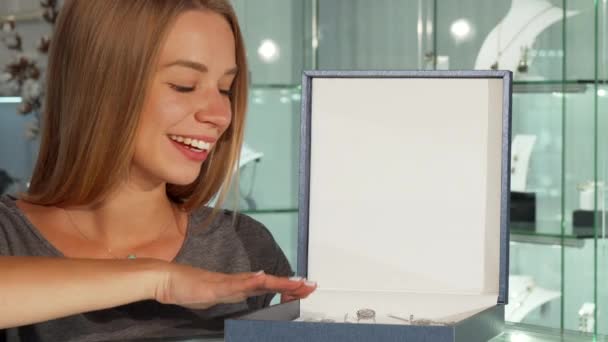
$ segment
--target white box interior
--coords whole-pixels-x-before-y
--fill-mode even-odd
[[[503,87],[502,79],[482,78],[314,78],[312,83],[308,269],[308,279],[319,282],[318,290],[301,303],[301,316],[320,314],[338,317],[357,308],[374,308],[380,317],[384,312],[411,314],[431,319],[461,319],[497,304],[499,281]]]

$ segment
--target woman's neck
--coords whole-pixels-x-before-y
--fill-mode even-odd
[[[74,222],[79,230],[91,239],[99,241],[115,250],[128,249],[151,242],[168,230],[174,231],[178,229],[179,221],[175,207],[166,195],[166,186],[163,184],[154,188],[144,190],[140,188],[129,185],[122,186],[114,191],[103,200],[93,205],[65,208],[67,213]]]

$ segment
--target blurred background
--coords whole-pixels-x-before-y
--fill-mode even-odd
[[[585,333],[608,334],[608,246],[606,238],[606,183],[608,175],[608,4],[605,0],[233,0],[245,36],[252,78],[252,85],[237,201],[241,210],[267,225],[295,268],[297,243],[299,128],[302,71],[314,69],[390,69],[493,69],[510,70],[514,72],[511,218],[510,303],[507,307],[507,319],[518,324]],[[14,20],[15,31],[3,24],[4,45],[0,45],[0,128],[0,192],[12,192],[25,189],[36,158],[38,141],[36,131],[39,108],[35,105],[24,108],[24,103],[41,95],[36,82],[23,83],[19,88],[11,78],[10,65],[28,68],[23,55],[44,73],[45,56],[40,51],[40,38],[52,32],[52,11],[35,0],[0,0],[0,18]],[[21,51],[5,47],[13,43],[14,31],[21,35]]]

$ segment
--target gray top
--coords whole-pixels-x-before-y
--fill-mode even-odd
[[[274,294],[250,298],[245,302],[234,304],[221,304],[205,310],[191,310],[178,306],[161,304],[155,301],[144,301],[113,308],[80,314],[32,325],[0,331],[0,342],[33,341],[72,342],[79,341],[116,341],[153,339],[165,337],[217,335],[222,333],[224,318],[233,314],[268,306]],[[186,236],[174,262],[219,272],[232,273],[264,270],[268,274],[288,276],[293,274],[286,257],[267,229],[260,223],[242,214],[237,214],[233,225],[234,213],[229,211],[220,211],[209,226],[204,226],[204,220],[211,214],[211,209],[205,207],[190,213]],[[27,256],[66,257],[49,242],[18,208],[14,197],[2,196],[0,200],[0,256]]]

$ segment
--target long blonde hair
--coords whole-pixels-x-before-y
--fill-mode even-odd
[[[135,133],[144,101],[162,45],[170,28],[181,13],[190,10],[208,10],[222,15],[232,28],[236,44],[236,60],[238,71],[231,90],[232,122],[202,167],[199,176],[192,184],[184,186],[167,184],[167,196],[187,211],[203,205],[219,192],[217,206],[221,205],[229,187],[242,142],[248,90],[248,72],[243,39],[235,13],[228,0],[104,0],[98,1],[66,0],[56,24],[54,37],[49,54],[46,93],[42,123],[40,151],[28,192],[21,197],[28,202],[43,205],[79,205],[93,203],[102,199],[127,175],[132,158]]]

